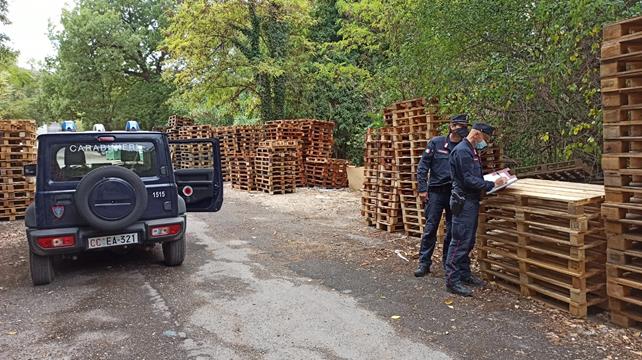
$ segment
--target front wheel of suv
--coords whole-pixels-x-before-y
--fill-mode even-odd
[[[164,258],[165,265],[170,266],[180,266],[183,262],[185,258],[186,248],[186,242],[184,234],[180,239],[173,241],[163,243],[162,246]]]
[[[32,281],[34,285],[44,285],[48,284],[52,282],[54,278],[53,259],[51,256],[43,256],[30,252],[30,269]]]

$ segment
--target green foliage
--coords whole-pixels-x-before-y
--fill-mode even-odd
[[[375,87],[384,90],[384,99],[389,100],[415,95],[439,96],[445,113],[470,112],[475,120],[491,122],[500,128],[510,155],[524,164],[538,163],[580,157],[599,163],[601,133],[599,83],[599,52],[601,25],[640,11],[640,5],[618,0],[584,1],[548,1],[528,2],[509,0],[423,0],[405,2],[383,12],[392,19],[393,28],[380,21],[380,13],[387,2],[365,1],[350,4],[346,11],[358,14],[343,31],[352,39],[349,43],[368,49],[373,49],[383,56],[380,67],[363,66],[374,71]]]
[[[51,35],[52,39],[58,46],[58,56],[52,64],[53,73],[49,80],[54,82],[46,85],[52,96],[53,105],[49,107],[56,117],[79,119],[88,127],[95,123],[104,123],[108,128],[121,129],[126,119],[138,119],[145,129],[165,122],[171,111],[166,101],[173,89],[171,85],[163,82],[161,76],[163,63],[167,57],[167,53],[157,49],[163,38],[163,30],[167,25],[166,13],[173,8],[173,2],[169,0],[80,0],[74,9],[63,11],[61,22],[64,30]]]
[[[0,32],[0,65],[7,66],[15,57],[15,53],[6,45],[6,41],[9,39],[6,34]],[[7,14],[8,8],[7,0],[0,0],[0,25],[5,25],[10,24]]]
[[[38,91],[37,74],[28,70],[22,69],[14,64],[0,66],[0,118],[11,118],[15,119],[30,118],[34,118],[34,113],[33,109],[35,96]]]
[[[174,82],[177,87],[173,103],[205,106],[208,112],[215,112],[227,119],[242,119],[259,117],[265,121],[284,117],[286,96],[288,86],[287,75],[295,71],[305,54],[302,50],[307,16],[307,2],[302,0],[246,1],[230,0],[214,2],[202,0],[188,0],[182,2],[169,28],[165,46],[172,55],[171,66],[166,73],[166,78]]]

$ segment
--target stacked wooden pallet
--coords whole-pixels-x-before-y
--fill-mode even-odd
[[[606,189],[606,201],[603,207],[608,238],[608,262],[607,266],[609,302],[612,322],[624,326],[642,325],[642,319],[642,17],[632,19],[606,26],[603,34],[604,41],[601,54],[601,87],[603,108],[604,148],[602,164]]]
[[[239,171],[245,174],[248,154],[256,154],[259,144],[265,140],[280,141],[286,141],[296,144],[296,183],[298,187],[305,186],[307,181],[306,170],[306,157],[311,159],[307,166],[311,171],[310,178],[314,179],[310,185],[335,188],[342,187],[347,187],[347,161],[331,158],[332,153],[334,122],[309,119],[285,120],[270,121],[265,125],[211,127],[207,125],[193,125],[193,121],[173,115],[168,122],[168,127],[158,129],[166,132],[170,139],[194,139],[215,137],[219,139],[222,166],[224,181],[231,181],[233,176],[237,179],[233,182],[239,184]],[[180,144],[171,146],[171,154],[176,168],[183,168],[209,165],[205,156],[206,152],[210,150],[207,145]],[[244,183],[236,188],[252,188]],[[328,178],[323,179],[313,174],[324,174]]]
[[[304,134],[304,156],[307,158],[331,158],[334,142],[333,134],[335,125],[334,122],[328,121],[323,121],[311,119],[302,120],[302,127]]]
[[[403,220],[401,208],[401,201],[398,183],[398,172],[396,167],[395,156],[393,132],[393,128],[384,128],[380,130],[380,144],[379,151],[380,155],[377,182],[377,218],[375,226],[379,229],[389,232],[394,232],[399,230],[403,230]]]
[[[504,160],[504,156],[503,149],[497,142],[494,142],[489,144],[487,148],[481,151],[480,156],[484,173],[491,173],[505,168],[506,164]]]
[[[440,129],[447,121],[435,113],[438,105],[420,98],[396,103],[384,109],[384,127],[377,134],[370,130],[366,136],[365,177],[362,199],[362,212],[369,224],[376,225],[380,228],[389,231],[396,231],[402,227],[408,235],[421,237],[425,223],[423,202],[419,196],[416,175],[421,158],[429,139],[438,134]],[[380,208],[377,220],[373,222],[370,209],[374,207]],[[373,193],[378,194],[374,201]]]
[[[254,160],[255,184],[257,190],[273,194],[282,194],[294,192],[296,189],[296,182],[299,175],[298,152],[300,145],[298,141],[276,140],[270,140],[262,142],[256,150],[256,154]]]
[[[195,168],[213,168],[213,152],[212,145],[208,143],[192,143],[190,144],[171,144],[170,151],[172,158],[172,163],[176,169]],[[208,139],[212,137],[211,125],[182,125],[184,126],[170,128],[168,131],[168,137],[172,140]]]
[[[172,128],[177,129],[184,126],[190,126],[194,124],[194,120],[184,117],[182,117],[177,115],[173,115],[169,117],[168,122],[167,124],[168,128]]]
[[[297,186],[318,186],[335,188],[340,187],[347,187],[347,173],[344,167],[345,161],[338,159],[332,159],[334,122],[311,119],[296,119],[292,120],[280,120],[268,122],[266,126],[266,137],[271,140],[279,140],[296,141],[299,145],[297,152],[299,175],[297,179]],[[330,174],[328,179],[321,181],[319,174]],[[317,179],[308,185],[307,179]],[[313,174],[306,174],[306,169],[310,170]],[[305,161],[308,157],[311,161]]]
[[[35,188],[34,179],[25,177],[23,170],[24,165],[36,163],[36,123],[32,120],[0,120],[0,221],[14,220],[23,218],[27,207],[33,200]]]
[[[265,128],[261,125],[244,125],[242,126],[234,126],[233,129],[235,130],[234,137],[234,144],[236,152],[245,153],[249,153],[254,152],[259,145],[262,141],[266,140]]]
[[[380,146],[381,146],[379,133],[375,129],[369,128],[366,134],[365,141],[364,166],[364,183],[362,189],[362,202],[361,213],[368,225],[372,226],[376,225],[378,202],[378,177],[380,161],[381,161]]]
[[[328,158],[322,157],[318,158],[314,157],[308,157],[306,160],[306,165],[305,169],[307,186],[310,186],[326,188],[344,188],[348,186],[347,168],[348,162],[347,160]]]
[[[604,190],[602,186],[533,179],[523,179],[497,194],[482,201],[479,220],[478,243],[481,271],[485,278],[504,288],[535,299],[569,312],[575,317],[585,317],[590,308],[606,305],[606,237],[600,215],[600,208],[604,200]]]
[[[417,172],[420,161],[427,145],[428,139],[432,137],[430,129],[437,130],[441,123],[432,123],[434,116],[425,112],[426,103],[420,99],[409,102],[409,106],[403,106],[404,103],[397,103],[393,111],[391,130],[393,134],[395,162],[398,191],[400,196],[403,225],[405,233],[412,236],[421,237],[425,223],[423,203],[419,195],[417,181]],[[420,106],[417,109],[411,106]],[[419,111],[419,116],[415,115]]]
[[[305,121],[296,119],[294,120],[278,120],[267,122],[265,126],[266,138],[269,140],[294,142],[297,147],[296,151],[297,163],[297,168],[296,187],[302,187],[306,186],[305,164],[305,151],[304,147],[306,134],[304,130]]]
[[[235,139],[236,131],[233,126],[225,126],[221,127],[212,127],[211,136],[219,139],[219,143],[221,156],[221,164],[223,171],[223,177],[224,181],[231,181],[231,163],[229,158],[235,155],[238,151]]]
[[[255,181],[254,160],[255,156],[254,153],[237,153],[229,156],[230,172],[230,180],[233,188],[241,190],[250,191],[256,190]]]
[[[586,183],[587,182],[594,177],[593,169],[582,161],[578,159],[579,160],[543,164],[535,165],[537,166],[522,167],[514,169],[515,173],[518,178],[533,178],[549,180]]]

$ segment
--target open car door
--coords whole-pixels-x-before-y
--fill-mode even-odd
[[[219,142],[217,138],[212,139],[171,140],[170,145],[173,149],[172,156],[175,178],[179,195],[185,200],[187,212],[215,212],[221,209],[223,201],[223,182]],[[177,161],[173,160],[176,156]]]

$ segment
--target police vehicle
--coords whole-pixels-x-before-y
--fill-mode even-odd
[[[218,139],[204,139],[169,141],[165,133],[141,131],[137,124],[128,127],[131,131],[103,132],[76,132],[72,130],[39,135],[37,164],[25,166],[25,175],[36,177],[35,201],[27,209],[25,223],[30,252],[30,268],[33,285],[49,284],[54,278],[53,257],[109,248],[116,249],[125,247],[161,244],[165,265],[178,266],[185,260],[186,212],[216,212],[222,207],[223,192]],[[170,157],[170,143],[208,143],[212,144],[213,169],[173,169]],[[76,127],[66,124],[69,130]]]

